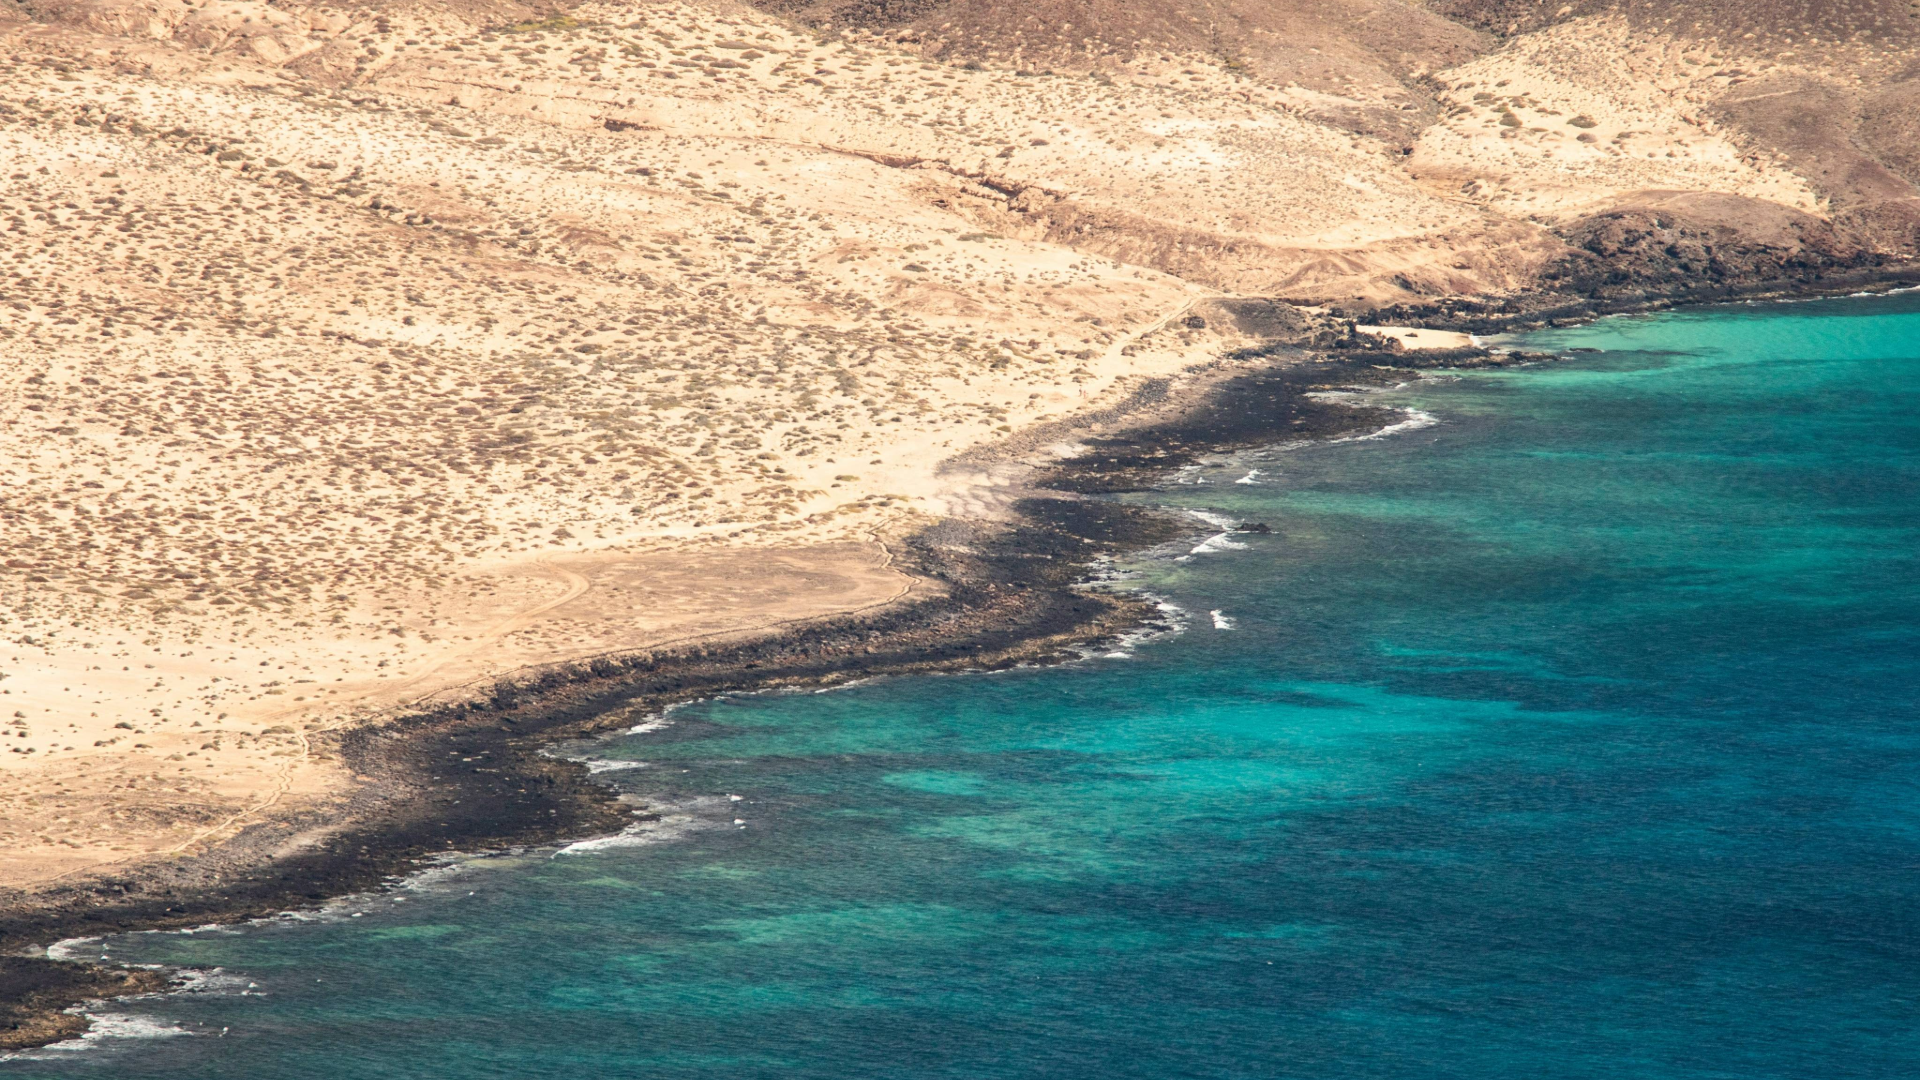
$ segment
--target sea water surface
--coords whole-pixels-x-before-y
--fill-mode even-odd
[[[1273,532],[1132,560],[1137,582],[1185,611],[1186,630],[1060,669],[881,681],[831,693],[734,697],[678,710],[664,727],[583,747],[611,782],[672,811],[652,840],[470,862],[303,919],[187,934],[128,935],[74,951],[209,971],[198,992],[108,1006],[101,1038],[0,1063],[0,1077],[96,1078],[1061,1078],[1452,1077],[1810,1078],[1920,1076],[1920,565],[1920,295],[1624,317],[1529,338],[1531,348],[1598,349],[1534,368],[1441,375],[1378,398],[1437,420],[1386,437],[1224,459],[1143,500],[1269,523]]]

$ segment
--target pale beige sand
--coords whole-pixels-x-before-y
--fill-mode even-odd
[[[1707,47],[1633,35],[1622,18],[1607,16],[1574,21],[1518,39],[1510,47],[1442,74],[1448,116],[1421,134],[1410,163],[1413,171],[1436,186],[1454,186],[1478,205],[1546,224],[1605,207],[1626,195],[1641,192],[1713,192],[1745,196],[1812,213],[1820,204],[1808,181],[1747,148],[1711,118],[1708,105],[1735,80],[1728,70],[1746,71]]]
[[[685,643],[745,633],[901,599],[916,583],[892,568],[881,544],[852,541],[765,550],[555,555],[470,575],[467,603],[449,602],[442,589],[406,598],[385,613],[389,634],[327,632],[221,635],[189,620],[168,620],[136,642],[103,625],[95,640],[13,646],[5,652],[7,701],[22,705],[0,798],[0,879],[15,887],[43,883],[138,856],[198,849],[289,800],[331,792],[352,780],[307,741],[309,733],[479,690],[517,669],[629,649],[635,644]]]
[[[1356,332],[1396,341],[1407,349],[1456,349],[1473,347],[1475,343],[1472,335],[1462,332],[1439,330],[1428,328],[1400,326],[1381,326],[1361,324],[1355,327]]]

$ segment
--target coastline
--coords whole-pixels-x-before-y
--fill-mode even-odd
[[[20,1049],[78,1035],[87,1022],[66,1010],[86,999],[163,989],[162,975],[23,956],[21,952],[62,938],[243,920],[377,887],[449,852],[541,844],[615,833],[647,811],[621,803],[580,764],[543,755],[549,744],[631,725],[630,714],[727,692],[826,685],[882,675],[998,668],[1070,658],[1074,646],[1121,632],[1151,617],[1145,601],[1077,588],[1094,558],[1149,547],[1192,530],[1164,515],[1081,497],[1139,489],[1198,457],[1286,440],[1330,438],[1384,425],[1397,412],[1310,399],[1312,389],[1391,384],[1423,367],[1504,361],[1479,350],[1408,353],[1379,348],[1315,353],[1280,343],[1233,357],[1261,364],[1231,372],[1185,393],[1144,386],[1132,404],[1088,431],[1087,418],[1014,435],[1003,452],[1021,454],[1080,428],[1080,453],[1034,471],[1005,525],[943,520],[893,540],[903,569],[941,586],[931,595],[869,613],[811,621],[774,635],[618,655],[551,667],[518,681],[502,681],[484,701],[451,704],[316,737],[366,781],[347,800],[249,830],[205,856],[48,892],[0,914],[0,1009],[0,1049]],[[330,825],[325,839],[283,855],[299,839]],[[1523,328],[1531,317],[1517,316],[1479,332]],[[1432,312],[1416,316],[1421,326],[1440,325]]]
[[[1287,347],[1282,354],[1251,357],[1184,391],[1152,381],[1120,406],[1014,437],[1004,449],[1008,458],[1077,434],[1084,449],[1077,457],[1033,467],[1008,504],[1007,522],[943,519],[888,541],[902,570],[937,587],[890,607],[805,622],[777,633],[582,659],[501,680],[482,698],[413,711],[381,723],[308,736],[363,780],[347,798],[254,826],[202,856],[143,866],[44,891],[0,909],[0,951],[16,959],[0,980],[0,1002],[19,1002],[0,1022],[0,1050],[29,1048],[81,1033],[67,1009],[103,994],[98,965],[45,959],[44,947],[66,938],[241,921],[381,886],[445,854],[576,840],[616,833],[647,813],[620,802],[581,765],[542,754],[552,743],[631,726],[629,715],[728,692],[827,685],[884,675],[994,669],[1075,658],[1074,647],[1118,635],[1154,617],[1150,602],[1080,587],[1095,559],[1147,548],[1194,531],[1193,522],[1083,496],[1123,489],[1108,460],[1126,450],[1129,482],[1138,486],[1196,456],[1298,437],[1328,438],[1383,425],[1398,413],[1312,400],[1305,393],[1318,386],[1388,382],[1376,350],[1323,360]],[[131,993],[162,989],[148,980]]]
[[[1396,305],[1367,312],[1366,317],[1377,322],[1413,321],[1425,327],[1485,335],[1576,324],[1607,316],[1651,313],[1685,307],[1743,303],[1791,302],[1879,294],[1920,287],[1920,264],[1907,259],[1896,264],[1878,260],[1869,265],[1832,267],[1804,266],[1792,277],[1764,277],[1746,282],[1738,280],[1664,290],[1653,288],[1600,289],[1587,296],[1537,290],[1491,301],[1459,296],[1429,303]],[[1633,276],[1629,283],[1643,282],[1643,277]]]

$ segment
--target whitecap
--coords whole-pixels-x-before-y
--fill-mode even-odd
[[[1234,628],[1235,622],[1233,618],[1223,614],[1222,609],[1214,609],[1209,612],[1216,630],[1230,630]]]
[[[1252,485],[1257,483],[1261,470],[1255,469],[1249,471],[1246,475],[1234,481],[1235,484],[1244,485]]]

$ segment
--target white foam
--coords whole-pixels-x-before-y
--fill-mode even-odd
[[[644,761],[630,760],[596,759],[588,759],[584,761],[590,774],[594,775],[609,772],[644,768],[649,767],[649,763]]]
[[[671,808],[673,812],[667,813],[656,820],[635,822],[617,834],[567,844],[554,852],[553,857],[587,854],[614,849],[645,846],[677,840],[698,831],[714,827],[719,823],[710,818],[717,812],[731,816],[731,803],[722,796],[692,798]]]
[[[1378,392],[1374,390],[1343,389],[1312,391],[1302,395],[1311,400],[1334,403],[1346,404],[1359,400],[1364,394]]]
[[[1233,482],[1240,485],[1252,485],[1257,483],[1261,470],[1256,469],[1252,469],[1244,476]]]
[[[398,889],[417,891],[427,891],[454,884],[453,879],[466,875],[473,867],[469,861],[457,854],[450,854],[444,864],[413,872],[396,883]],[[303,919],[313,917],[304,912],[289,912],[288,917]]]
[[[614,835],[571,843],[557,850],[553,857],[587,854],[611,849],[646,846],[670,841],[686,836],[701,826],[689,819],[663,819],[659,821],[634,824]]]
[[[166,1038],[189,1035],[190,1032],[172,1023],[143,1015],[85,1011],[92,1025],[89,1031],[72,1042],[87,1043],[110,1039],[133,1039]]]
[[[646,734],[663,729],[673,723],[673,712],[699,704],[710,699],[693,699],[670,704],[651,714],[641,721],[626,729],[625,734]]]
[[[236,993],[240,996],[252,996],[252,992],[257,990],[257,984],[242,976],[229,973],[217,967],[210,969],[197,969],[191,968],[178,971],[174,974],[175,984],[172,992],[190,994],[213,994]]]
[[[1369,434],[1337,440],[1339,442],[1362,441],[1373,441],[1414,430],[1418,430],[1437,425],[1439,421],[1437,417],[1418,409],[1408,408],[1403,410],[1408,419],[1387,426]]]
[[[581,743],[544,748],[539,752],[543,755],[584,764],[591,775],[650,767],[650,762],[628,759],[604,759],[572,756],[568,751],[581,749]],[[619,734],[630,735],[648,734],[664,729],[673,723],[670,713],[685,703],[676,703],[627,728]]]
[[[1135,654],[1133,650],[1140,644],[1164,636],[1173,636],[1185,633],[1187,626],[1187,612],[1182,608],[1152,593],[1141,591],[1137,594],[1154,602],[1156,610],[1164,617],[1164,621],[1148,624],[1118,636],[1109,647],[1110,651],[1096,652],[1089,650],[1078,650],[1082,659],[1133,659]]]
[[[46,953],[49,959],[61,961],[81,959],[83,953],[90,955],[103,939],[96,936],[63,939],[47,947]]]
[[[637,846],[644,843],[653,842],[651,837],[640,837],[636,831],[639,826],[632,826],[612,836],[571,843],[559,849],[554,855],[569,855],[589,853],[616,847]]]
[[[1248,545],[1232,540],[1233,519],[1205,511],[1188,509],[1187,513],[1207,524],[1222,531],[1208,538],[1195,547],[1185,556],[1177,557],[1175,561],[1185,561],[1193,555],[1208,554],[1232,550],[1246,550]]]
[[[809,692],[816,694],[823,694],[865,685],[877,681],[877,677],[870,676],[852,679],[815,689]]]
[[[1232,533],[1224,532],[1209,538],[1193,548],[1189,554],[1193,555],[1208,554],[1233,550],[1248,550],[1248,545],[1231,539]]]
[[[1221,609],[1212,609],[1210,613],[1215,630],[1232,630],[1234,626],[1234,619],[1223,614]]]
[[[89,1030],[75,1038],[57,1042],[31,1050],[0,1054],[0,1062],[15,1060],[52,1060],[78,1052],[97,1048],[107,1041],[165,1038],[192,1035],[190,1031],[173,1024],[142,1015],[94,1011],[85,1005],[66,1011],[85,1016],[90,1022]]]

